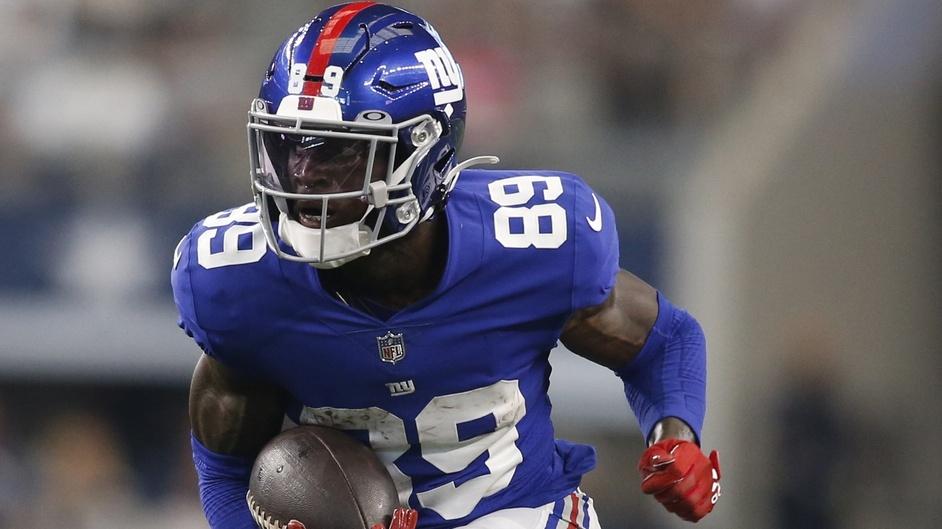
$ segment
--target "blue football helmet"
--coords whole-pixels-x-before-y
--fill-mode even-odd
[[[429,22],[401,9],[371,2],[355,2],[328,8],[288,37],[277,50],[249,112],[248,133],[253,191],[268,244],[279,257],[324,268],[335,267],[369,253],[370,249],[405,235],[417,224],[440,212],[461,168],[474,163],[497,161],[491,158],[455,164],[467,117],[463,72]]]

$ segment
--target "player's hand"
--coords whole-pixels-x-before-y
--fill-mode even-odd
[[[651,445],[643,454],[638,465],[642,478],[642,491],[646,494],[650,494],[669,511],[688,521],[697,522],[712,511],[721,493],[719,459],[715,450],[707,458],[695,443],[676,439],[667,439]]]
[[[393,513],[391,522],[388,529],[415,529],[417,524],[418,516],[418,511],[408,508],[396,508]],[[286,529],[306,529],[303,523],[297,520],[290,520],[286,526]],[[383,523],[378,523],[373,525],[371,529],[387,529]]]
[[[418,513],[416,510],[409,508],[396,508],[393,513],[388,529],[415,529],[418,521]],[[371,529],[387,529],[381,522],[373,525]]]

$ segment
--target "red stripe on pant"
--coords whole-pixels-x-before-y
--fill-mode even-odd
[[[579,499],[575,493],[572,493],[570,497],[572,504],[572,508],[567,529],[578,529],[579,525],[575,522],[578,520],[579,508]]]

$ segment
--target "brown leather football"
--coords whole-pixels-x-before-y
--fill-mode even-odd
[[[265,446],[257,457],[253,467],[247,498],[250,510],[259,526],[264,529],[284,529],[290,520],[299,520],[306,529],[370,529],[375,523],[382,523],[388,528],[393,510],[399,506],[398,496],[392,479],[373,451],[341,431],[319,426],[301,426],[284,431],[274,438]]]

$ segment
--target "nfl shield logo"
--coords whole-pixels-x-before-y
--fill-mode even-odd
[[[380,359],[385,362],[394,364],[403,359],[405,355],[405,350],[403,337],[403,333],[394,334],[390,331],[385,335],[377,338],[378,347]]]

